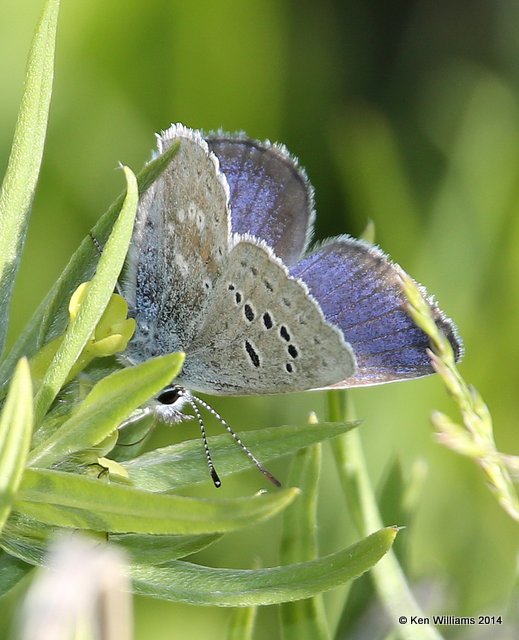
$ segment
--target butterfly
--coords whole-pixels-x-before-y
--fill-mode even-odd
[[[174,385],[158,397],[164,417],[174,418],[179,399],[198,400],[190,391],[219,395],[264,395],[316,389],[347,388],[416,378],[433,373],[427,350],[430,339],[408,316],[402,278],[403,270],[375,246],[346,235],[329,239],[310,248],[315,213],[313,189],[304,170],[283,145],[254,141],[241,134],[216,133],[207,135],[177,123],[158,136],[158,155],[177,142],[180,147],[168,167],[140,198],[123,290],[136,321],[136,331],[126,354],[131,363],[174,351],[185,351],[185,363]],[[463,349],[456,327],[430,296],[426,298],[436,322],[450,342],[459,360]]]

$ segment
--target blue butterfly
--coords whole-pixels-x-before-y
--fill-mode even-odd
[[[430,340],[413,322],[406,311],[407,301],[403,291],[402,269],[375,246],[345,235],[328,240],[309,249],[315,215],[313,190],[304,171],[282,145],[252,141],[243,135],[219,133],[206,135],[177,124],[158,136],[158,154],[179,141],[179,149],[167,169],[140,199],[124,289],[138,326],[127,353],[132,363],[179,350],[187,355],[176,385],[159,396],[166,416],[179,397],[194,399],[184,389],[219,395],[254,395],[283,393],[315,389],[344,388],[417,378],[433,372],[427,350]],[[453,322],[443,313],[432,298],[426,298],[439,328],[446,334],[459,360],[463,347]]]

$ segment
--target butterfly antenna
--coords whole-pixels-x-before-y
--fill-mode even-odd
[[[99,255],[100,257],[102,253],[102,247],[98,240],[91,231],[89,231],[89,235]]]
[[[187,400],[194,409],[196,403],[197,403],[208,411],[224,426],[227,431],[248,457],[265,477],[277,487],[281,487],[281,483],[272,473],[268,471],[254,455],[246,445],[242,442],[238,436],[217,411],[204,401],[195,396],[189,396]],[[198,416],[200,411],[195,410]],[[207,449],[208,459],[209,457],[208,451]]]
[[[195,398],[182,389],[178,389],[179,397],[183,397],[192,408],[196,416],[201,430],[202,439],[209,471],[215,487],[219,488],[221,485],[221,481],[214,466],[210,452],[204,423],[200,411],[196,405]]]

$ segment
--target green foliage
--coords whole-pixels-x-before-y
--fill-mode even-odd
[[[136,592],[169,600],[201,605],[232,606],[243,606],[275,604],[306,598],[341,585],[350,580],[357,577],[373,566],[390,548],[396,534],[395,527],[380,530],[357,543],[340,551],[315,560],[270,568],[245,570],[219,569],[197,566],[190,563],[174,561],[160,567],[132,565],[132,573]]]
[[[280,555],[282,563],[290,563],[297,559],[309,561],[314,560],[318,555],[318,547],[317,532],[318,528],[317,515],[318,494],[317,490],[321,464],[321,446],[317,444],[307,448],[294,457],[291,467],[290,482],[301,487],[302,497],[296,504],[290,506],[284,513],[283,530]],[[282,629],[284,639],[297,638],[301,640],[325,640],[330,637],[322,596],[319,594],[309,599],[283,604],[281,608]]]
[[[3,386],[10,380],[0,420],[0,454],[0,595],[8,594],[32,566],[45,563],[48,544],[61,533],[75,529],[120,545],[131,553],[130,569],[135,592],[162,599],[205,605],[248,607],[310,598],[353,579],[370,569],[390,548],[396,534],[396,528],[383,529],[342,550],[322,557],[306,551],[285,553],[284,566],[250,570],[217,569],[178,560],[218,541],[222,534],[267,520],[286,508],[301,492],[295,487],[238,498],[208,499],[178,495],[172,492],[196,484],[204,474],[202,449],[195,450],[191,443],[167,447],[118,463],[109,457],[117,441],[118,428],[178,375],[183,363],[183,354],[169,354],[95,379],[96,358],[107,357],[127,347],[135,322],[125,320],[127,305],[113,293],[125,259],[131,237],[139,195],[167,164],[175,150],[146,166],[137,178],[125,167],[126,194],[113,205],[82,244],[2,365]],[[7,206],[11,234],[5,222],[7,243],[21,245],[28,218],[28,198],[19,190],[28,174],[30,194],[39,170],[40,152],[29,168],[26,155],[20,151],[35,134],[41,147],[45,133],[52,78],[53,45],[41,46],[39,33],[48,29],[53,44],[58,3],[49,1],[33,46],[13,155],[2,193],[6,203],[25,201],[24,206]],[[264,460],[314,444],[308,454],[318,466],[319,452],[314,443],[345,433],[353,424],[340,423],[264,430],[248,437]],[[247,458],[220,437],[214,446],[225,477],[243,468]],[[301,501],[301,513],[315,519],[317,473],[294,476],[311,498]],[[56,317],[51,321],[50,311],[61,319],[68,307],[69,324],[56,337]],[[5,272],[6,300],[10,295],[16,269],[9,267]],[[92,272],[90,243],[103,248],[96,266]],[[21,353],[31,354],[34,395],[27,359],[20,359],[11,377],[12,367]],[[39,114],[39,126],[33,134],[34,125],[23,109]],[[86,394],[81,381],[93,377],[93,386]],[[33,85],[43,85],[43,107]],[[66,296],[80,283],[69,301]]]
[[[139,591],[177,603],[136,599],[137,638],[223,637],[225,620],[215,608],[176,604],[182,599],[207,604],[223,584],[228,605],[267,601],[272,579],[281,603],[290,589],[272,569],[217,569],[213,567],[276,567],[278,561],[299,567],[288,579],[307,579],[300,601],[273,607],[240,607],[233,616],[228,638],[330,637],[436,637],[429,627],[400,627],[396,620],[417,594],[436,594],[440,602],[420,601],[423,613],[505,613],[506,624],[492,629],[495,638],[517,636],[514,590],[517,545],[516,504],[517,455],[502,455],[494,444],[484,397],[492,411],[499,449],[517,453],[517,339],[519,115],[516,80],[518,15],[512,5],[476,3],[462,21],[451,19],[458,5],[440,12],[430,3],[415,3],[381,21],[382,2],[245,3],[237,1],[186,3],[175,0],[87,2],[62,15],[52,127],[22,263],[20,257],[42,153],[52,78],[56,2],[50,2],[38,28],[10,160],[6,151],[17,105],[29,23],[39,3],[7,0],[0,5],[3,113],[0,135],[3,165],[8,167],[0,198],[1,336],[6,334],[9,314],[8,356],[0,363],[0,396],[4,401],[0,430],[0,509],[5,517],[0,556],[0,619],[7,620],[9,604],[18,598],[34,566],[43,562],[49,538],[78,526],[99,540],[109,539],[129,552]],[[316,442],[348,430],[337,396],[330,398],[330,423],[305,424],[310,409],[325,417],[324,399],[317,394],[277,399],[214,399],[218,411],[239,428],[289,424],[239,434],[263,462],[302,450],[287,482],[284,461],[270,462],[287,487],[297,486],[302,493],[275,492],[252,498],[250,526],[243,528],[249,495],[258,489],[257,473],[234,475],[249,463],[225,436],[210,437],[211,449],[224,484],[218,495],[209,483],[200,442],[185,440],[189,423],[167,430],[146,417],[117,431],[117,422],[180,367],[180,360],[156,361],[147,368],[115,378],[113,358],[82,362],[125,251],[102,251],[111,262],[80,334],[71,329],[64,361],[51,363],[67,329],[70,299],[79,286],[93,279],[100,254],[86,231],[120,187],[119,160],[139,167],[152,144],[150,132],[175,120],[206,129],[246,130],[252,136],[281,140],[300,157],[317,191],[317,238],[342,232],[359,233],[372,218],[379,244],[433,292],[461,329],[468,353],[459,370],[479,388],[481,397],[465,385],[461,419],[453,421],[438,378],[352,392],[347,404],[362,420],[361,430],[333,440],[339,479],[326,444],[318,486]],[[324,564],[312,577],[306,564],[343,549],[383,524],[406,525],[391,553],[353,585],[319,595],[327,577]],[[30,404],[12,401],[30,395],[21,357],[29,357],[35,391],[50,373],[40,399],[29,452]],[[91,229],[101,248],[105,246],[127,196],[126,190]],[[173,147],[136,175],[140,193],[154,180],[176,151]],[[237,494],[237,503],[220,511],[219,526],[237,527],[222,533],[199,504],[224,504]],[[124,521],[145,529],[148,516],[152,527],[191,533],[115,532]],[[436,444],[426,428],[429,407],[439,407],[433,422],[440,440],[469,461]],[[466,627],[440,628],[446,638],[462,637]],[[155,517],[159,503],[172,517]],[[111,514],[110,500],[120,500],[120,510]],[[275,525],[283,523],[281,550]],[[19,278],[9,305],[15,270]],[[490,483],[503,511],[485,485]],[[382,617],[376,603],[391,613]]]
[[[0,295],[0,355],[3,351],[7,330],[11,297],[28,225],[31,205],[40,169],[47,127],[48,116],[52,91],[56,32],[59,4],[59,0],[52,0],[47,3],[35,33],[27,67],[24,93],[19,113],[10,159],[0,192]]]
[[[228,632],[227,640],[253,640],[256,620],[257,607],[253,606],[252,607],[242,608],[237,608],[234,613]]]
[[[432,417],[439,441],[458,453],[474,460],[484,471],[489,485],[503,509],[515,520],[519,522],[519,498],[511,478],[519,462],[519,457],[502,455],[496,448],[490,412],[477,390],[467,384],[457,369],[454,353],[448,340],[437,328],[429,308],[425,303],[417,287],[410,279],[406,278],[405,286],[409,302],[409,311],[414,320],[430,337],[432,351],[430,355],[433,366],[443,380],[447,390],[454,400],[460,412],[463,423],[463,427],[453,421],[442,412],[435,412]]]
[[[155,491],[165,491],[199,483],[206,480],[207,466],[206,462],[200,455],[200,444],[195,440],[164,447],[142,455],[121,464],[131,477],[134,484],[140,487],[146,487]],[[262,460],[267,460],[293,453],[302,448],[323,440],[336,437],[350,430],[356,423],[321,423],[317,425],[281,426],[248,432],[243,438],[249,448]],[[223,477],[250,467],[250,463],[226,434],[212,438],[211,443],[212,455],[218,463],[218,473]],[[293,482],[294,486],[299,486],[299,482]]]
[[[92,239],[93,236],[102,245],[106,242],[111,229],[126,200],[125,194],[117,199],[92,229],[92,235],[85,238],[70,260],[58,279],[37,309],[6,357],[0,365],[0,391],[4,389],[15,364],[23,354],[33,355],[53,338],[63,332],[66,325],[69,302],[72,295],[79,285],[92,277],[99,256],[97,248]],[[166,152],[146,165],[136,178],[139,192],[144,191],[167,165],[176,152],[177,147],[173,144]],[[113,280],[113,274],[105,267],[106,279],[105,286]],[[128,231],[130,221],[126,220],[126,226],[120,230],[124,233]],[[93,312],[102,316],[104,308]],[[120,264],[121,254],[115,258]]]
[[[26,360],[21,359],[13,376],[9,392],[0,417],[0,533],[3,527],[12,507],[12,503],[19,488],[28,453],[32,433],[33,419],[33,407],[32,388],[28,364]]]
[[[36,420],[39,421],[47,412],[67,378],[73,366],[79,358],[90,337],[93,333],[107,306],[122,268],[131,237],[138,199],[137,183],[134,175],[125,167],[127,183],[127,194],[118,217],[101,256],[97,267],[79,311],[70,323],[37,392],[35,399]]]
[[[333,442],[332,446],[341,482],[358,532],[363,535],[370,531],[378,529],[382,520],[368,473],[360,436],[354,432],[348,440],[341,438]],[[426,620],[426,616],[415,598],[411,588],[394,553],[390,551],[377,566],[373,567],[372,576],[377,594],[393,621],[397,621],[404,611],[407,616],[413,616]],[[398,635],[405,640],[440,640],[442,635],[428,622],[415,627],[411,625],[401,625],[398,629]],[[331,418],[335,419],[342,415],[351,417],[353,410],[351,406],[344,406],[345,395],[337,392],[329,392],[329,413]]]

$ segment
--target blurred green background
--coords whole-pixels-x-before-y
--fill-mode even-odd
[[[63,1],[58,36],[55,87],[44,162],[14,302],[10,336],[12,342],[87,231],[124,186],[118,161],[139,170],[154,146],[154,133],[178,120],[194,128],[244,130],[253,137],[280,140],[302,161],[317,191],[317,239],[341,233],[360,234],[370,217],[375,223],[378,244],[438,298],[445,311],[457,321],[467,349],[461,372],[479,389],[493,413],[499,450],[517,454],[519,255],[519,4],[505,0],[421,0],[386,3],[381,0],[274,0],[242,1],[118,0]],[[407,573],[427,613],[517,615],[517,603],[512,600],[518,547],[517,528],[496,504],[476,466],[435,443],[428,417],[433,409],[452,409],[438,378],[353,391],[370,470],[377,482],[397,459],[408,479],[417,465],[427,471],[414,517],[405,529]],[[42,4],[37,0],[2,0],[0,7],[0,171],[5,170],[21,93],[27,51]],[[189,607],[136,599],[136,637],[156,640],[199,637],[224,638],[230,611]],[[305,421],[310,409],[325,417],[325,404],[321,393],[309,393],[280,398],[211,400],[236,430]],[[198,561],[215,566],[244,567],[275,564],[279,537],[278,522],[230,536],[196,557]],[[356,538],[329,455],[325,454],[319,532],[322,554],[338,549]],[[263,486],[263,479],[253,470],[224,484],[219,495],[247,494]],[[267,608],[260,612],[256,639],[276,638],[276,611]],[[332,627],[340,618],[341,592],[325,597]],[[191,423],[179,425],[175,438],[196,437]],[[392,503],[385,504],[386,524],[393,524]],[[462,637],[463,629],[442,629],[447,637]],[[168,442],[172,434],[158,430],[157,441]],[[286,461],[271,466],[282,478]],[[202,491],[213,494],[209,482]]]

